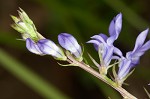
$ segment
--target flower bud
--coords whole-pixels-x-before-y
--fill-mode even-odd
[[[67,59],[65,55],[61,49],[52,41],[47,39],[42,39],[38,41],[37,44],[39,48],[43,54],[51,55],[57,59],[60,60],[66,60]]]
[[[42,55],[44,55],[42,51],[40,50],[38,46],[32,39],[28,38],[26,40],[26,48],[31,52],[35,54]]]
[[[11,15],[11,16],[15,23],[13,24],[12,25],[13,28],[19,32],[24,36],[25,33],[25,35],[28,34],[28,37],[26,38],[31,38],[32,40],[37,41],[40,39],[42,39],[37,35],[39,34],[36,29],[35,26],[32,21],[25,12],[24,12],[21,8],[19,12],[18,10],[19,16],[19,18],[16,17]]]
[[[76,39],[70,34],[64,33],[62,33],[58,35],[58,40],[60,45],[67,50],[68,50],[74,55],[76,56],[74,57],[81,58],[82,56],[82,52],[81,47],[78,43]]]

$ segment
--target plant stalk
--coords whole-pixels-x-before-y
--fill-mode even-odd
[[[78,65],[78,67],[79,67],[93,75],[104,82],[109,85],[120,93],[124,99],[137,99],[137,98],[128,92],[123,88],[119,86],[113,81],[106,76],[104,75],[102,75],[96,71],[88,65],[82,62],[79,62],[70,55],[67,55],[68,57],[72,62],[74,64]]]

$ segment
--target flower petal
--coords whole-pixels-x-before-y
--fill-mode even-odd
[[[108,36],[102,33],[100,33],[99,36],[100,36],[104,39],[105,43],[106,41],[108,37]]]
[[[119,60],[120,60],[120,57],[116,56],[112,56],[112,59]]]
[[[111,47],[107,47],[107,53],[104,54],[106,54],[103,58],[106,66],[108,66],[110,62],[113,55],[114,47],[112,45]]]
[[[96,40],[91,40],[85,43],[92,43],[97,45],[102,44],[98,41]]]
[[[100,52],[102,55],[103,60],[104,58],[107,54],[108,49],[107,49],[106,45],[105,47],[103,43],[100,43],[98,47],[99,47]]]
[[[136,40],[134,50],[133,48],[133,53],[137,51],[136,50],[140,48],[140,46],[141,48],[145,40],[148,33],[149,29],[147,29],[145,30],[139,34]]]
[[[118,78],[119,79],[123,79],[129,72],[131,68],[130,66],[131,64],[131,60],[123,59],[119,65]]]
[[[103,37],[104,37],[104,34],[102,38],[101,36],[102,35],[95,35],[90,38],[98,40],[101,44],[102,43],[106,44],[106,43]]]
[[[146,51],[150,49],[150,40],[148,41],[144,44],[140,50],[141,51]]]
[[[120,13],[115,17],[114,18],[111,22],[109,26],[109,32],[110,36],[115,36],[115,39],[117,39],[121,30],[122,26],[122,14]]]
[[[109,45],[113,45],[114,41],[116,40],[115,36],[112,36],[108,38],[107,41],[108,46]]]
[[[34,41],[32,39],[28,38],[26,40],[26,48],[31,52],[36,54],[43,55],[43,54],[40,50],[36,43],[34,43]]]
[[[139,64],[140,57],[133,57],[131,60],[132,67],[135,67],[135,65]]]
[[[120,56],[121,58],[123,56],[121,51],[119,51],[121,50],[116,47],[114,47],[114,53]]]
[[[139,63],[140,57],[141,56],[145,53],[141,51],[142,52],[138,51],[137,53],[132,53],[132,51],[130,51],[126,53],[126,58],[129,60],[131,60],[132,67],[133,67],[137,64]]]
[[[94,48],[98,51],[99,46],[101,43],[99,41],[95,40],[91,40],[85,43],[93,43],[94,44]]]
[[[127,59],[131,59],[132,55],[132,51],[130,51],[126,53],[126,57]]]

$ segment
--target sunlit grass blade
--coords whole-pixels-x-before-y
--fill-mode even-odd
[[[150,94],[145,87],[144,89],[146,93],[149,98],[150,99]]]
[[[4,51],[1,48],[0,51],[0,62],[1,66],[11,73],[16,77],[19,79],[27,85],[36,92],[43,97],[45,98],[43,99],[70,99],[62,93],[54,87],[54,86],[47,82],[39,76],[29,69],[27,67],[16,60]]]

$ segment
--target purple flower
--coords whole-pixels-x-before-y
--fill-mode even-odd
[[[66,33],[62,33],[58,35],[58,40],[60,45],[67,50],[68,50],[74,55],[78,58],[81,58],[82,56],[82,52],[81,47],[78,43],[76,39],[70,34]]]
[[[121,13],[119,14],[115,17],[114,18],[111,22],[109,28],[109,33],[110,37],[108,37],[104,34],[100,33],[102,34],[92,36],[91,38],[95,40],[91,40],[86,43],[93,43],[96,50],[98,50],[100,48],[102,56],[104,63],[100,65],[107,66],[108,66],[111,61],[112,58],[114,58],[113,53],[118,54],[116,55],[122,56],[122,55],[121,51],[117,48],[113,46],[113,43],[118,37],[122,27],[122,15]]]
[[[129,73],[130,69],[134,67],[135,65],[139,63],[139,60],[140,58],[145,52],[146,51],[150,49],[150,40],[148,41],[144,44],[144,42],[147,36],[149,29],[146,29],[146,30],[140,33],[137,38],[135,43],[135,47],[134,47],[133,51],[130,51],[126,53],[126,57],[127,58],[123,57],[119,65],[118,78],[119,79],[121,80],[122,79]]]
[[[40,39],[37,43],[33,42],[34,41],[29,38],[27,38],[26,41],[26,46],[29,51],[36,54],[41,55],[51,55],[57,59],[64,60],[66,60],[66,57],[63,52],[55,43],[50,40],[46,39]]]
[[[149,29],[147,29],[145,30],[139,34],[136,40],[134,49],[133,50],[133,51],[128,52],[126,56],[127,59],[131,59],[132,62],[131,63],[133,66],[137,64],[138,64],[140,57],[141,56],[145,53],[145,51],[149,50],[150,48],[150,40],[148,41],[144,44],[146,38],[148,33]]]

